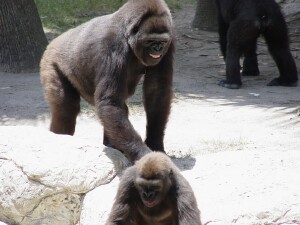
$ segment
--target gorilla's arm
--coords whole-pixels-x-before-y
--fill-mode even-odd
[[[132,162],[140,158],[147,153],[151,151],[143,142],[140,136],[135,130],[129,120],[128,117],[127,107],[125,102],[126,98],[127,85],[126,82],[126,75],[127,65],[125,56],[128,55],[126,51],[125,44],[120,44],[116,43],[117,47],[113,50],[109,50],[109,55],[102,64],[104,68],[100,68],[99,70],[102,74],[97,77],[102,77],[97,83],[95,94],[95,104],[97,113],[105,129],[104,131],[110,142],[113,146],[122,151]]]
[[[130,205],[130,199],[134,198],[134,196],[132,196],[132,190],[134,183],[135,171],[135,167],[130,167],[124,171],[124,173],[118,187],[117,194],[115,198],[115,201],[108,219],[105,225],[125,225],[129,224],[131,214]]]
[[[191,187],[184,177],[179,173],[181,172],[177,172],[176,176],[177,194],[178,217],[178,225],[202,225],[201,223],[200,216],[200,212],[198,208],[195,196]]]
[[[164,132],[170,111],[171,104],[173,91],[172,90],[173,66],[173,57],[174,47],[172,43],[167,54],[164,57],[159,65],[147,69],[145,76],[143,88],[144,98],[144,105],[146,113],[147,119],[146,138],[145,142],[150,149],[158,151],[164,151],[163,139],[164,137]]]

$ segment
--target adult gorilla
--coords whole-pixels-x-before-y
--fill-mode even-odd
[[[173,61],[174,47],[174,37],[172,21],[169,9],[163,0],[130,0],[114,13],[96,18],[64,33],[51,42],[45,52],[40,65],[41,78],[45,91],[45,96],[49,103],[52,115],[50,130],[55,133],[73,135],[75,131],[76,118],[80,110],[80,96],[96,107],[96,112],[104,127],[104,145],[112,146],[124,152],[130,160],[134,161],[152,150],[164,151],[163,141],[165,128],[170,110],[172,94]],[[145,74],[143,86],[144,106],[147,118],[146,139],[144,143],[133,127],[128,118],[128,109],[126,103],[126,99],[134,94],[135,88],[143,75]]]
[[[298,79],[295,62],[290,52],[287,27],[283,16],[277,3],[273,0],[216,0],[218,13],[220,44],[221,50],[226,62],[226,80],[220,81],[219,85],[227,88],[234,89],[240,88],[242,84],[241,80],[239,59],[243,54],[244,58],[242,74],[245,76],[255,76],[259,75],[256,51],[257,39],[261,33],[266,41],[269,51],[278,67],[280,75],[267,84],[270,86],[296,86]]]

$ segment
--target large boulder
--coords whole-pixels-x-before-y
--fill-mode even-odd
[[[100,143],[92,143],[69,136],[65,135],[56,135],[48,131],[30,127],[22,127],[0,127],[0,220],[10,224],[35,225],[68,225],[75,224],[79,221],[82,204],[85,194],[99,186],[110,182],[116,175],[120,171],[126,167],[129,163],[127,159],[118,151],[110,148],[101,147]]]

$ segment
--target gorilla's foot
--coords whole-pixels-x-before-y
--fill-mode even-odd
[[[218,85],[229,89],[239,89],[241,86],[241,84],[229,83],[229,82],[225,80],[220,80],[222,81],[219,81]]]
[[[267,86],[279,86],[292,87],[296,87],[298,83],[298,81],[290,82],[281,81],[279,78],[276,78],[274,79],[267,84]]]

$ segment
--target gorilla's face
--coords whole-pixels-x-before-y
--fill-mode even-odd
[[[142,63],[146,66],[153,66],[159,63],[163,57],[166,53],[170,45],[170,39],[168,34],[150,34],[152,35],[148,35],[148,37],[144,39],[142,39],[141,43],[143,51],[143,52],[140,53],[143,54],[141,58]]]
[[[172,183],[170,178],[171,174],[172,173],[166,174],[161,174],[152,178],[146,178],[139,176],[136,178],[135,182],[135,186],[140,196],[140,198],[144,206],[150,208],[154,207],[158,205],[165,199],[168,192]]]
[[[129,44],[134,53],[143,65],[148,66],[154,66],[158,64],[167,52],[171,43],[172,39],[171,26],[171,22],[169,21],[169,17],[165,16],[153,16],[146,19],[134,28],[132,35],[129,38]]]

